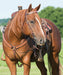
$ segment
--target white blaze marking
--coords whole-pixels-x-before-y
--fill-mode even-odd
[[[43,31],[40,23],[37,17],[35,17],[38,23],[42,33],[44,37],[44,41],[46,41],[46,39]]]

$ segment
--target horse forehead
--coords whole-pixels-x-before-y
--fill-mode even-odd
[[[28,14],[27,19],[32,20],[36,20],[35,16],[36,17],[39,19],[37,20],[41,20],[38,18],[40,18],[38,14],[36,13],[34,13],[29,15]]]
[[[30,15],[35,16],[33,15],[37,14],[37,11],[32,11],[28,13],[26,13],[26,15]]]
[[[34,14],[29,15],[27,16],[27,20],[35,20],[35,18]]]
[[[33,18],[35,17],[35,14],[31,14],[26,17]]]
[[[37,11],[32,11],[28,13],[28,15],[37,13]]]

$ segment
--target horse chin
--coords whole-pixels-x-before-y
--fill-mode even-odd
[[[39,44],[41,43],[37,43],[37,46],[44,46],[45,44],[46,43]]]
[[[43,61],[43,58],[38,58],[38,61],[41,62]]]

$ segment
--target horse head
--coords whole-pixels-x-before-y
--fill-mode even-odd
[[[33,38],[37,45],[43,46],[41,45],[45,44],[46,40],[44,32],[41,25],[41,20],[37,12],[39,10],[40,6],[40,5],[33,9],[32,8],[31,4],[27,10],[25,10],[25,19],[23,24],[24,24],[22,28],[23,34],[30,36],[32,38]]]

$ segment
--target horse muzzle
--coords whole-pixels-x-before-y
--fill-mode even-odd
[[[43,40],[41,37],[39,37],[37,38],[34,34],[33,32],[32,35],[34,37],[32,37],[36,44],[40,46],[46,45],[45,44],[44,38]]]
[[[45,43],[41,38],[40,40],[36,40],[36,44],[40,46],[46,45],[45,44]]]
[[[44,60],[42,58],[38,58],[38,61],[41,62]]]

